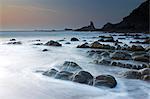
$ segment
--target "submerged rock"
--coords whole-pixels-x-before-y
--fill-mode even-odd
[[[119,51],[114,53],[113,54],[111,58],[115,60],[131,60],[132,58],[130,54],[126,52]]]
[[[56,41],[50,40],[52,41],[48,41],[48,42],[44,44],[47,46],[62,46],[62,44],[61,44]]]
[[[13,42],[8,42],[7,44],[17,45],[21,45],[23,43],[20,41],[15,41]]]
[[[59,70],[53,69],[46,71],[42,74],[50,77],[55,77],[55,76],[58,71]]]
[[[145,62],[149,63],[150,61],[150,57],[147,55],[138,55],[140,56],[135,56],[133,59],[136,61]]]
[[[16,41],[16,39],[10,39],[10,41]]]
[[[97,87],[105,86],[106,87],[112,88],[116,87],[117,83],[116,79],[114,77],[110,75],[100,75],[96,77],[94,82],[94,86]]]
[[[70,39],[72,40],[70,41],[78,41],[80,40],[74,37]]]
[[[134,70],[128,71],[124,73],[123,74],[124,77],[130,79],[138,79],[146,81],[150,81],[150,68],[143,68],[145,69],[138,70]]]
[[[44,49],[41,51],[45,52],[49,50],[48,49]]]
[[[55,77],[56,79],[67,80],[71,80],[71,78],[73,74],[74,73],[71,73],[67,71],[60,71],[62,72],[57,72],[56,76]]]

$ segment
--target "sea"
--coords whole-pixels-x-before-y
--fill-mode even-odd
[[[128,69],[117,67],[98,65],[92,63],[93,59],[90,57],[88,57],[87,51],[90,51],[92,49],[84,49],[76,48],[77,46],[86,42],[91,43],[99,39],[98,36],[107,35],[120,35],[116,33],[90,32],[76,32],[72,31],[48,32],[14,32],[8,31],[10,32],[0,32],[0,98],[3,99],[150,99],[150,83],[141,80],[129,79],[122,77],[121,78],[119,74],[123,72],[128,71]],[[116,78],[117,82],[117,86],[113,89],[102,87],[103,88],[98,88],[82,84],[80,84],[69,81],[60,80],[49,77],[42,75],[42,73],[36,71],[44,71],[52,69],[50,68],[55,68],[59,65],[64,63],[64,61],[71,61],[75,62],[81,66],[84,70],[89,72],[95,77],[99,75],[107,74],[112,75]],[[45,43],[51,40],[59,41],[62,45],[62,47],[56,47],[39,45],[33,45],[36,43]],[[20,45],[13,45],[7,44],[11,39],[15,39],[23,43]],[[124,43],[123,44],[131,45],[130,41],[134,39],[129,37],[125,39],[118,40]],[[69,40],[73,37],[77,37],[80,41],[76,42],[72,42]],[[42,49],[48,49],[48,52],[43,52]],[[66,44],[66,42],[70,42],[72,44]],[[120,36],[116,36],[114,38],[116,39]],[[147,36],[145,33],[143,36]],[[148,46],[147,44],[143,46]],[[108,43],[112,45],[114,44]]]

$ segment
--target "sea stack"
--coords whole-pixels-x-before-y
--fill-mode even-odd
[[[93,22],[91,20],[90,25],[77,29],[74,31],[95,31],[96,29]]]

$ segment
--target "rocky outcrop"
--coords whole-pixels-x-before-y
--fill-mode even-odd
[[[105,24],[103,28],[102,27],[102,31],[111,32],[149,32],[149,2],[150,0],[146,0],[146,1],[139,6],[139,7],[132,11],[132,13],[130,13],[130,15],[123,18],[123,19],[124,20],[119,23],[115,24],[109,23]]]
[[[80,28],[81,29],[77,29],[74,31],[96,31],[96,29],[93,22],[91,20],[90,25]]]

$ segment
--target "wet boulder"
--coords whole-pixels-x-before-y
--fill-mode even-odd
[[[11,39],[8,41],[16,41],[16,39]]]
[[[48,42],[44,44],[47,46],[62,46],[62,44],[61,44],[56,41],[50,40],[52,41],[48,41]]]
[[[32,45],[43,45],[43,43],[35,43]]]
[[[71,73],[67,71],[60,71],[62,72],[57,72],[55,76],[56,79],[67,80],[71,80],[71,78],[73,74],[74,73]]]
[[[106,87],[112,88],[116,87],[117,83],[116,79],[114,77],[110,75],[100,75],[96,77],[94,82],[94,86],[97,87],[105,86]]]
[[[48,49],[44,49],[41,51],[45,52],[49,50]]]
[[[130,70],[132,71],[128,71],[124,73],[124,77],[130,79],[141,79],[141,73],[140,73],[136,70]]]
[[[50,77],[54,77],[56,74],[57,72],[58,74],[58,70],[54,69],[53,69],[46,71],[42,74]]]
[[[127,49],[130,51],[145,51],[145,50],[142,46],[138,45],[139,46],[133,45]]]
[[[82,68],[76,63],[75,62],[65,61],[62,67],[61,68],[62,72],[63,71],[76,72],[82,70]]]
[[[134,61],[146,62],[149,63],[150,61],[150,57],[147,55],[141,55],[133,57]]]
[[[91,48],[102,48],[104,46],[102,44],[97,41],[96,41],[91,44]]]
[[[94,63],[102,65],[110,65],[111,63],[111,61],[106,59],[101,59],[103,60],[98,61],[100,60],[94,60]]]
[[[8,42],[7,44],[17,45],[21,45],[23,43],[20,41],[14,41],[12,42]]]
[[[72,44],[70,42],[66,42],[65,44]]]
[[[93,77],[89,72],[85,71],[80,71],[80,72],[76,74],[73,78],[73,81],[76,82],[84,84],[93,85]]]
[[[70,41],[79,41],[79,39],[74,37],[70,39],[72,40]]]
[[[130,54],[126,52],[118,51],[119,52],[114,52],[111,58],[115,60],[131,60],[132,58]]]
[[[79,45],[78,44],[77,48],[90,48],[89,44],[87,43],[83,43],[85,44]]]
[[[128,71],[124,73],[123,74],[124,77],[130,79],[138,79],[146,81],[150,81],[150,68],[143,68],[145,69],[138,70],[134,70]]]

